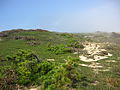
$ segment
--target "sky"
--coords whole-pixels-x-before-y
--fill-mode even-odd
[[[8,30],[13,29],[46,29],[51,31],[62,32],[93,32],[97,31],[112,32],[120,32],[120,0],[0,0],[0,31]]]

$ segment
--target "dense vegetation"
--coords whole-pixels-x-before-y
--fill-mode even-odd
[[[51,89],[49,90],[58,89],[65,89],[69,88],[73,86],[75,87],[75,86],[79,79],[80,81],[80,75],[76,69],[76,68],[78,65],[78,63],[79,59],[70,57],[68,59],[65,63],[60,63],[52,62],[44,60],[39,60],[35,54],[30,51],[20,50],[19,51],[19,52],[12,56],[7,56],[6,59],[7,60],[11,62],[11,64],[9,65],[15,74],[16,78],[17,79],[12,82],[15,82],[20,85],[42,85],[40,86],[44,89]],[[8,67],[7,71],[9,69]]]
[[[19,29],[21,30],[15,30],[0,32],[0,86],[0,90],[17,90],[18,88],[22,88],[26,87],[35,86],[37,87],[40,86],[40,89],[47,90],[66,90],[70,89],[87,90],[119,90],[120,86],[120,54],[120,47],[118,43],[119,38],[114,38],[114,42],[107,37],[113,37],[109,35],[111,34],[83,34],[75,33],[77,34],[67,33],[63,33],[51,32],[38,29],[39,30],[23,30]],[[106,44],[105,48],[109,52],[113,54],[114,55],[108,59],[116,60],[117,63],[111,63],[105,62],[108,60],[107,59],[103,60],[97,62],[100,63],[106,67],[112,67],[111,71],[103,72],[102,71],[97,74],[93,72],[91,68],[85,67],[80,66],[79,64],[90,64],[79,60],[79,55],[87,54],[83,51],[84,46],[81,44],[87,41],[92,42],[101,42],[105,42],[104,39],[110,41],[110,45]],[[72,54],[75,52],[80,52],[76,54]],[[102,39],[101,41],[101,37],[102,35]]]

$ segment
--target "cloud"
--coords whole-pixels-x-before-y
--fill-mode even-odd
[[[55,22],[54,21],[53,27],[58,30],[62,32],[62,31],[67,32],[90,32],[99,31],[97,30],[101,31],[105,31],[110,32],[114,31],[118,32],[120,29],[120,16],[119,9],[115,3],[111,2],[112,3],[108,3],[104,5],[93,8],[91,8],[81,12],[74,12],[73,14],[73,12],[65,14],[59,18],[60,19]]]

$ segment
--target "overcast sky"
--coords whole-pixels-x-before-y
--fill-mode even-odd
[[[0,0],[0,31],[12,29],[17,29],[21,28],[24,29],[35,29],[37,28],[42,29],[46,29],[54,31],[63,32],[87,32],[104,31],[111,32],[113,31],[120,32],[120,0]]]

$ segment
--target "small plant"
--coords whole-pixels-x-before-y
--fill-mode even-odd
[[[63,54],[67,52],[72,52],[71,48],[69,48],[65,45],[63,44],[59,44],[61,45],[51,46],[53,45],[48,45],[48,50],[51,51],[57,55],[59,54]]]
[[[67,45],[68,47],[79,48],[83,49],[85,47],[77,41],[78,40],[72,39],[70,40],[69,41]]]
[[[68,33],[63,33],[59,35],[66,37],[67,38],[73,38],[73,35]]]

